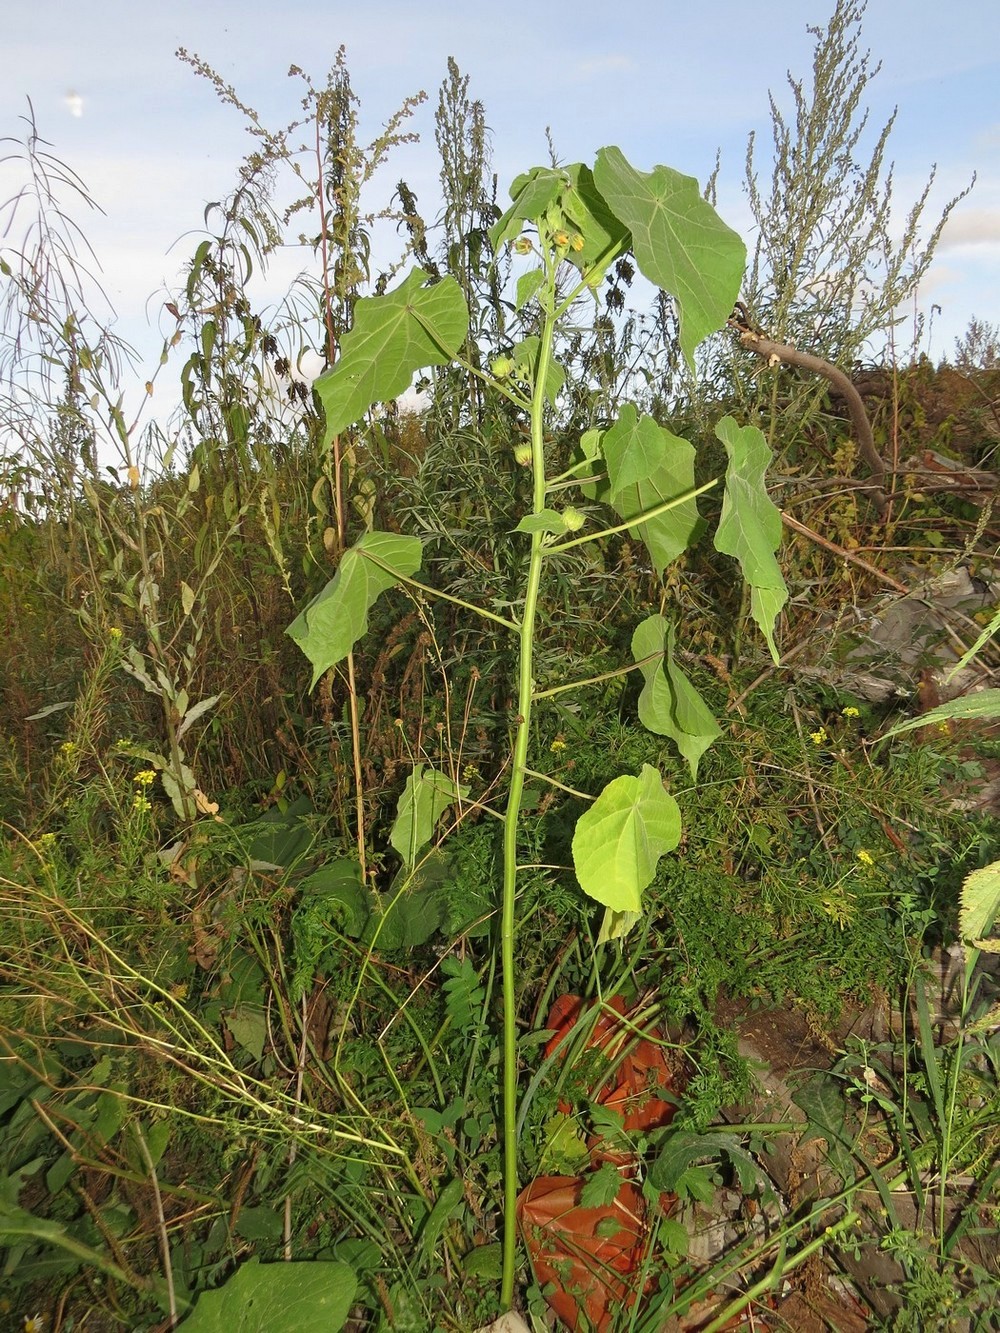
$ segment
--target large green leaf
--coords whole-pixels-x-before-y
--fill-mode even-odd
[[[682,459],[693,458],[694,448],[685,440],[672,434],[647,415],[640,416],[634,404],[626,403],[622,407],[618,420],[604,433],[602,444],[609,475],[611,500],[615,503],[626,488],[647,482],[656,476],[665,459],[673,453]]]
[[[191,1316],[181,1323],[185,1333],[336,1333],[345,1323],[355,1298],[357,1284],[354,1272],[346,1264],[328,1261],[261,1264],[250,1259],[219,1289],[202,1293]]]
[[[696,179],[659,165],[650,173],[642,173],[631,166],[617,147],[606,147],[598,153],[593,175],[598,190],[621,223],[631,231],[633,253],[644,276],[674,297],[679,308],[681,349],[692,370],[694,349],[702,339],[725,324],[737,300],[746,260],[746,250],[739,236],[727,226],[701,194]]]
[[[325,409],[327,441],[361,418],[373,404],[393,400],[409,388],[415,371],[428,366],[448,363],[464,344],[469,324],[468,308],[458,282],[450,276],[428,287],[428,275],[418,267],[391,293],[361,300],[356,304],[353,328],[343,337],[338,362],[313,385]]]
[[[421,566],[422,546],[419,538],[381,532],[368,532],[355,546],[344,553],[335,576],[295,619],[286,631],[313,664],[312,688],[328,668],[345,658],[368,629],[368,612],[379,596],[398,582],[400,578],[412,576]]]
[[[632,639],[633,659],[638,662],[656,653],[663,653],[662,661],[645,661],[640,667],[645,683],[638,702],[638,715],[647,730],[670,737],[689,764],[693,780],[697,781],[698,764],[701,756],[721,733],[714,716],[674,659],[674,628],[662,615],[653,615],[637,626]]]
[[[764,475],[771,460],[771,452],[762,433],[755,426],[740,427],[732,417],[726,416],[716,425],[716,434],[725,446],[729,461],[721,516],[715,538],[716,549],[737,559],[751,590],[751,614],[766,638],[773,660],[777,663],[779,656],[773,636],[775,622],[789,595],[775,553],[780,545],[782,526],[780,511],[769,498]]]
[[[615,425],[598,436],[607,466],[608,482],[583,483],[581,490],[588,497],[611,505],[623,520],[627,521],[665,502],[687,494],[695,488],[694,468],[695,450],[689,442],[672,434],[647,417],[639,418],[633,404],[625,404]],[[691,497],[667,511],[630,529],[646,546],[655,570],[659,574],[690,545],[703,526],[695,498]],[[588,432],[580,442],[584,453],[593,455],[595,432]],[[630,477],[643,477],[631,482]]]
[[[413,867],[422,848],[430,841],[439,818],[457,799],[466,797],[470,789],[467,785],[457,784],[446,774],[421,764],[417,764],[408,779],[397,804],[397,814],[390,833],[390,843],[399,854],[408,870]]]
[[[574,864],[580,885],[589,896],[617,912],[640,912],[642,891],[652,881],[659,857],[678,846],[681,834],[681,818],[676,802],[664,789],[660,775],[652,766],[644,765],[639,777],[623,776],[610,782],[576,824],[572,847]]]

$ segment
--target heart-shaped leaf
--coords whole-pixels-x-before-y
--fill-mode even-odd
[[[642,891],[652,881],[659,857],[678,846],[681,834],[681,818],[676,802],[664,789],[660,775],[652,766],[644,765],[638,778],[628,775],[617,778],[607,785],[594,803],[577,822],[572,845],[573,860],[580,885],[589,896],[617,912],[640,912]]]
[[[450,276],[428,287],[428,275],[418,267],[391,293],[357,301],[353,327],[342,339],[339,359],[332,369],[317,379],[314,386],[325,410],[327,442],[361,417],[375,403],[392,401],[409,388],[415,371],[429,366],[449,363],[464,343],[469,325],[468,307],[458,282]]]
[[[694,349],[702,339],[725,324],[738,297],[747,255],[741,238],[721,220],[713,207],[703,198],[696,180],[661,165],[648,174],[631,167],[617,146],[599,150],[594,170],[595,185],[615,216],[631,231],[633,252],[643,276],[673,296],[678,304],[681,349],[692,370]]]
[[[400,577],[410,577],[419,569],[422,557],[422,546],[419,538],[374,531],[365,534],[354,547],[344,553],[335,576],[296,618],[286,631],[313,664],[312,689],[326,670],[345,658],[368,629],[368,612],[379,596],[398,582]]]

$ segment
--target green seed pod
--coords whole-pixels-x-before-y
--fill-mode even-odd
[[[491,371],[496,379],[501,380],[508,378],[514,370],[514,362],[510,357],[504,356],[497,356],[491,364]]]
[[[515,446],[514,451],[514,458],[516,463],[521,466],[530,466],[532,459],[532,445],[528,442],[522,442]]]
[[[568,505],[562,512],[562,518],[567,532],[577,532],[581,530],[586,521],[585,516],[578,510],[574,507]]]

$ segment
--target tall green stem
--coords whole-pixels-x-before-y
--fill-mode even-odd
[[[512,1308],[517,1247],[516,1204],[518,1189],[516,1118],[518,1074],[514,954],[518,832],[520,809],[527,765],[532,704],[534,631],[543,560],[543,533],[532,533],[521,623],[519,627],[519,663],[517,717],[511,777],[504,826],[503,884],[501,931],[501,955],[503,1006],[504,1230],[501,1298],[504,1309]],[[555,319],[549,307],[543,328],[531,406],[531,437],[533,484],[532,512],[538,513],[545,507],[544,420],[545,388],[552,355]]]

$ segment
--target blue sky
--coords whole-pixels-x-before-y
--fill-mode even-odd
[[[97,253],[123,335],[155,356],[155,328],[164,293],[195,245],[205,203],[230,191],[239,162],[252,145],[239,119],[174,53],[180,45],[206,59],[270,125],[285,125],[298,111],[299,88],[286,74],[297,63],[320,85],[342,43],[367,134],[373,136],[406,95],[425,89],[430,97],[412,123],[424,142],[400,150],[368,200],[374,208],[386,203],[399,176],[406,177],[430,210],[437,177],[432,114],[449,54],[471,78],[470,94],[484,102],[502,191],[517,172],[547,160],[546,127],[564,161],[587,160],[604,144],[617,144],[638,168],[662,162],[704,180],[721,148],[720,211],[753,244],[741,185],[747,134],[756,128],[763,149],[769,141],[768,91],[788,110],[786,71],[807,78],[813,49],[806,25],[825,25],[835,0],[771,0],[764,6],[733,0],[624,0],[606,7],[590,1],[459,5],[453,0],[272,1],[246,0],[100,0],[89,7],[58,0],[21,1],[4,15],[0,89],[0,134],[18,137],[30,95],[39,131],[86,182],[107,216],[78,218]],[[937,305],[929,349],[935,358],[948,354],[973,315],[1000,323],[1000,5],[994,0],[870,0],[861,42],[884,67],[867,94],[873,122],[880,126],[897,104],[900,112],[890,144],[900,205],[918,195],[934,162],[939,171],[928,219],[978,171],[979,183],[950,221],[921,299]],[[12,169],[0,166],[0,200],[8,195]],[[279,267],[283,278],[302,262],[301,254]]]

